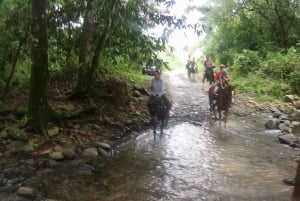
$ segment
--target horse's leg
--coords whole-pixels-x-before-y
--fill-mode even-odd
[[[164,119],[163,119],[161,120],[160,121],[160,137],[164,136],[163,135],[164,123]]]
[[[216,112],[216,105],[214,103],[212,106],[213,108],[214,118],[217,119]]]
[[[151,122],[153,130],[154,138],[156,138],[156,133],[157,125],[157,121],[155,115],[151,116]]]
[[[222,111],[220,110],[218,110],[219,116],[219,120],[221,120],[222,115]]]

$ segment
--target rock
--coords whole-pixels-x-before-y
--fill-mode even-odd
[[[30,153],[34,152],[35,149],[33,145],[29,144],[27,144],[23,146],[23,151],[26,153]]]
[[[277,119],[272,118],[274,119],[269,119],[265,124],[265,128],[270,129],[275,129],[277,126]]]
[[[293,95],[285,95],[284,97],[284,101],[289,102],[293,102],[295,100],[295,96]]]
[[[296,109],[300,109],[300,101],[296,101],[295,100],[294,105]]]
[[[279,126],[279,130],[280,128],[281,132],[286,133],[292,133],[292,128],[288,126],[284,123],[280,123]]]
[[[288,116],[284,114],[283,113],[280,117],[280,121],[282,122],[288,120],[289,120]]]
[[[52,137],[55,136],[59,133],[59,128],[58,127],[54,127],[48,130],[48,136]]]
[[[6,130],[4,130],[6,129],[2,130],[0,134],[0,138],[6,139],[6,137],[7,139],[9,135],[8,134]]]
[[[274,118],[280,118],[282,114],[280,113],[282,112],[274,112],[272,116]]]
[[[141,97],[141,95],[139,91],[135,90],[132,92],[133,97],[137,97],[137,98]]]
[[[65,157],[65,158],[70,159],[75,159],[76,157],[76,153],[75,148],[65,148],[63,151],[63,153]]]
[[[56,152],[63,152],[63,148],[61,146],[57,145],[52,149]]]
[[[1,133],[0,136],[5,136],[5,138],[10,138],[15,140],[26,141],[28,140],[28,137],[25,131],[18,128],[10,127],[5,128]]]
[[[296,127],[300,126],[300,122],[298,121],[292,121],[291,125],[292,123],[292,127]]]
[[[82,154],[84,156],[94,158],[98,156],[98,152],[97,148],[93,147],[88,148],[84,149],[84,150]]]
[[[287,134],[278,136],[279,141],[282,143],[287,144],[291,144],[296,141],[297,141],[297,139],[294,135],[290,133],[291,134]]]
[[[71,104],[68,104],[64,105],[59,105],[56,109],[64,111],[71,111],[75,110],[75,107]]]
[[[64,156],[62,152],[52,151],[54,152],[50,152],[49,155],[49,157],[54,160],[60,160],[64,158]]]
[[[106,158],[109,158],[110,156],[110,152],[108,152],[100,147],[98,149],[99,153],[102,153],[100,154]]]
[[[112,147],[108,144],[103,142],[99,142],[99,141],[95,143],[96,145],[104,149],[106,149],[110,150],[111,148]]]
[[[281,113],[281,112],[278,108],[273,106],[272,108],[271,106],[271,112],[276,113]]]
[[[19,187],[17,193],[18,196],[28,198],[35,198],[37,194],[36,190],[34,188],[30,187]]]
[[[289,119],[292,121],[300,121],[300,111],[296,111],[294,112],[289,115]]]

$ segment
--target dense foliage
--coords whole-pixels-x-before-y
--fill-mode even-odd
[[[228,66],[233,77],[232,80],[238,84],[240,89],[254,92],[258,95],[264,93],[277,97],[281,97],[285,94],[290,93],[300,94],[300,36],[300,21],[299,17],[300,7],[300,1],[296,0],[238,0],[213,0],[210,5],[203,7],[197,9],[204,14],[202,22],[205,26],[206,36],[204,52],[212,57],[216,63],[224,63]]]
[[[45,94],[47,90],[47,81],[50,76],[62,73],[66,70],[74,69],[78,72],[71,98],[93,98],[93,90],[99,90],[94,87],[96,79],[108,72],[116,72],[114,76],[126,75],[126,71],[136,71],[140,72],[144,64],[150,61],[155,65],[162,66],[166,63],[158,56],[159,52],[164,51],[169,35],[174,29],[184,27],[184,17],[177,18],[169,12],[175,2],[174,0],[81,0],[77,1],[69,0],[47,0],[39,1],[33,0],[29,1],[19,0],[2,0],[0,4],[0,27],[1,31],[0,42],[0,91],[2,99],[15,92],[12,86],[24,86],[23,90],[29,90],[29,121],[36,121],[33,125],[42,129],[47,125],[47,121],[57,119],[48,104]],[[150,30],[158,25],[164,26],[163,32],[159,35],[152,34]]]

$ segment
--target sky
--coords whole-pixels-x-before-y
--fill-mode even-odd
[[[176,50],[175,54],[177,55],[179,59],[185,62],[187,58],[189,53],[184,51],[184,47],[187,46],[191,46],[199,41],[204,37],[199,38],[192,30],[175,30],[177,31],[173,32],[169,40],[169,45],[173,46]],[[198,19],[199,19],[200,15],[199,13],[195,11],[190,13],[184,13],[184,9],[188,7],[189,6],[198,6],[203,5],[208,1],[206,0],[176,0],[176,3],[172,10],[173,10],[174,14],[178,17],[182,16],[183,14],[187,15],[187,22],[191,24],[193,24],[197,23]],[[192,53],[192,57],[198,58],[202,56],[201,50],[200,49],[197,51]]]

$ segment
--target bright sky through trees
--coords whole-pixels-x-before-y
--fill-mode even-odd
[[[169,40],[169,45],[173,46],[176,50],[175,54],[176,54],[181,61],[185,62],[189,53],[185,51],[186,47],[195,45],[195,43],[198,43],[201,39],[202,38],[196,35],[193,30],[177,30],[172,33],[172,34]],[[185,9],[190,6],[199,6],[203,5],[208,1],[206,0],[190,0],[192,1],[184,0],[176,0],[176,4],[173,9],[172,9],[175,15],[179,17],[183,15],[186,15],[187,19],[187,23],[191,24],[195,24],[199,21],[200,13],[196,11],[192,11],[188,13],[185,12]],[[197,51],[192,53],[195,58],[200,58],[201,54],[200,50]]]

